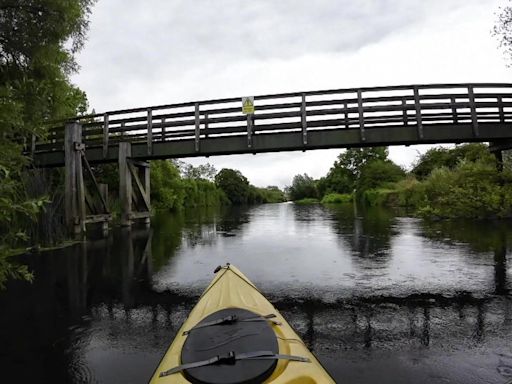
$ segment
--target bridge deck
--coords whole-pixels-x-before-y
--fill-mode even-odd
[[[477,84],[440,84],[344,89],[255,96],[255,114],[243,115],[241,98],[219,99],[116,111],[75,118],[83,127],[82,139],[86,146],[86,156],[90,162],[111,162],[117,160],[119,142],[127,141],[132,143],[132,157],[140,159],[155,159],[234,154],[382,145],[408,145],[428,143],[452,143],[476,141],[494,141],[512,139],[512,84],[481,83]],[[32,149],[35,163],[40,166],[62,166],[64,162],[64,123],[52,128],[46,138],[33,142]]]

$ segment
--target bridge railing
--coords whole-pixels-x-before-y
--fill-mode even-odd
[[[479,124],[512,122],[512,84],[490,83],[472,84],[439,84],[343,89],[254,96],[255,114],[246,115],[242,113],[241,97],[164,105],[142,108],[120,110],[78,117],[74,119],[83,125],[83,140],[87,147],[102,147],[106,157],[110,146],[114,146],[123,141],[147,144],[147,152],[151,155],[154,143],[181,140],[194,141],[196,151],[200,152],[202,140],[232,136],[246,136],[249,149],[255,135],[278,134],[284,132],[296,132],[302,136],[303,143],[307,146],[308,132],[320,130],[357,130],[363,142],[368,128],[402,126],[415,130],[419,140],[423,138],[423,126],[435,124],[446,130],[453,124],[470,124],[476,138],[479,134]],[[64,138],[64,121],[61,125],[51,128],[48,135],[42,140],[34,142],[31,149],[35,152],[62,151]]]

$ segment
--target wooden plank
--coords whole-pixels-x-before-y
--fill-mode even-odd
[[[85,188],[85,201],[90,213],[93,214],[97,213],[96,204],[95,206],[94,201],[93,199],[88,192],[87,188]]]
[[[151,212],[147,211],[141,211],[139,212],[132,212],[130,215],[130,219],[135,219],[148,218],[151,216]]]
[[[196,103],[195,106],[195,122],[194,120],[195,126],[195,150],[197,153],[200,149],[200,116],[199,103]]]
[[[135,160],[131,159],[130,162],[134,165],[138,167],[146,167],[146,168],[150,166],[149,162],[145,161]]]
[[[103,196],[101,192],[100,187],[96,179],[84,152],[81,152],[82,159],[84,164],[85,164],[86,168],[95,188],[100,199],[100,201],[102,205],[102,213],[109,213],[107,203]]]
[[[474,90],[473,86],[468,86],[468,93],[470,108],[472,125],[473,129],[473,133],[475,137],[479,137],[479,128],[475,101]]]
[[[362,141],[365,141],[365,134],[364,115],[363,102],[362,97],[362,93],[361,89],[358,89],[357,92],[358,108],[359,120],[359,124],[360,136]]]
[[[417,130],[418,137],[419,139],[423,139],[423,132],[422,111],[422,107],[420,101],[419,90],[418,86],[415,86],[413,90],[414,94],[414,100],[416,116]]]
[[[150,202],[145,190],[145,189],[140,180],[138,174],[137,169],[129,160],[128,165],[129,169],[132,175],[132,177],[135,182],[138,189],[138,191],[143,201],[146,208],[146,210],[150,211]]]
[[[110,214],[98,214],[96,215],[88,215],[86,218],[86,223],[92,223],[107,222],[112,220],[112,215]]]
[[[103,157],[106,158],[108,154],[109,134],[109,117],[108,113],[104,113],[103,132]]]
[[[302,133],[303,144],[306,145],[307,143],[307,119],[306,100],[305,95],[302,95],[301,110]]]
[[[153,123],[152,114],[152,109],[148,107],[147,112],[147,151],[148,155],[152,155],[152,140],[153,140],[152,136],[153,132],[152,133],[153,126],[152,128]]]
[[[108,184],[104,183],[100,183],[98,184],[99,188],[99,192],[104,202],[105,206],[105,212],[111,212],[109,211],[109,207],[108,188]]]

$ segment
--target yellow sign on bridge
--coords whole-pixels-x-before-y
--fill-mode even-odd
[[[243,114],[254,114],[255,110],[254,103],[254,97],[252,96],[248,97],[242,97],[242,110]]]

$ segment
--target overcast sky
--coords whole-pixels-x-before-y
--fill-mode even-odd
[[[214,1],[200,0],[100,0],[93,9],[88,42],[77,58],[82,70],[72,80],[87,93],[90,105],[96,112],[214,98],[351,87],[446,82],[511,82],[512,68],[508,68],[491,32],[499,6],[506,0],[261,0],[245,1],[223,0]],[[294,174],[307,173],[316,178],[325,175],[341,149],[310,151],[184,159],[193,164],[210,162],[219,170],[224,167],[239,169],[255,186],[289,185]],[[399,164],[408,167],[427,146],[390,147],[390,157]]]

